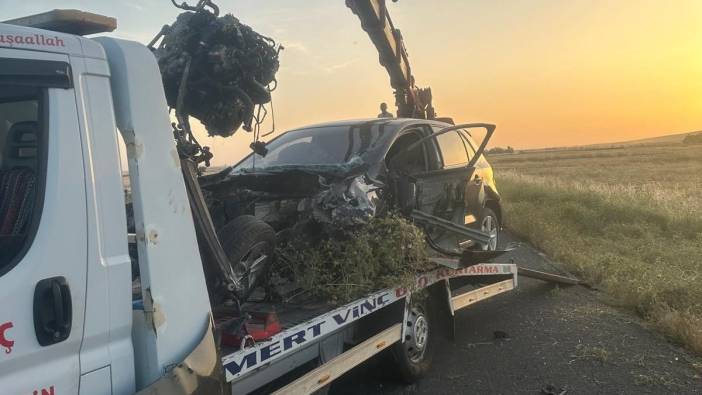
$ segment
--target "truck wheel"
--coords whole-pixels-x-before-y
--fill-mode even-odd
[[[500,225],[499,220],[497,216],[494,211],[489,208],[485,207],[481,210],[480,221],[480,229],[484,232],[495,236],[488,244],[484,249],[486,250],[493,251],[497,250],[499,239],[499,235]]]
[[[250,215],[243,215],[236,218],[219,230],[220,241],[235,274],[239,278],[240,286],[235,291],[241,302],[245,301],[256,287],[266,275],[271,264],[275,246],[275,231],[270,225]]]
[[[394,365],[398,378],[406,383],[410,384],[415,382],[426,374],[431,366],[436,338],[436,328],[432,325],[436,322],[432,317],[429,310],[429,299],[427,295],[420,300],[411,302],[410,311],[405,323],[406,327],[404,342],[395,343],[391,348],[391,352],[395,363]]]

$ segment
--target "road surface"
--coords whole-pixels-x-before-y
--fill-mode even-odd
[[[521,277],[518,290],[494,298],[459,312],[456,322],[457,337],[455,343],[443,342],[437,346],[431,371],[427,377],[410,387],[381,378],[373,360],[357,368],[335,383],[329,393],[334,394],[539,394],[547,393],[586,394],[702,394],[702,361],[685,352],[651,330],[637,316],[603,303],[605,297],[600,292],[580,286],[565,288]],[[526,244],[498,260],[511,259],[533,269],[553,270],[547,258]],[[495,339],[495,330],[507,333],[508,339]]]

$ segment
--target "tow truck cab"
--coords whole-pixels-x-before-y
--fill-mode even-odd
[[[210,305],[189,204],[171,128],[158,66],[151,52],[142,44],[106,37],[92,39],[60,32],[15,25],[21,23],[67,31],[85,31],[86,23],[107,27],[115,21],[76,11],[62,11],[29,21],[0,24],[0,298],[0,389],[7,394],[133,393],[153,382],[185,358],[200,342],[210,323]],[[127,150],[144,307],[133,308],[131,272],[118,134],[123,137]]]

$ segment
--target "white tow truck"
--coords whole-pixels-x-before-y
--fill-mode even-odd
[[[213,316],[191,202],[198,197],[196,186],[188,185],[176,147],[158,66],[152,52],[140,43],[107,37],[86,38],[80,35],[112,30],[115,20],[77,11],[58,11],[0,25],[0,308],[0,394],[132,394],[247,393],[252,392],[309,393],[323,388],[346,372],[384,350],[394,353],[397,366],[409,380],[422,375],[431,361],[430,348],[438,334],[451,332],[455,311],[517,286],[517,267],[513,264],[480,263],[463,266],[458,260],[438,259],[439,269],[417,275],[416,287],[383,289],[342,306],[276,306],[279,331],[254,344],[244,341],[240,347],[221,347]],[[120,137],[126,142],[135,232],[128,234],[119,147]],[[137,244],[141,297],[134,299],[129,244]],[[423,309],[416,309],[413,297],[420,290],[429,290]]]

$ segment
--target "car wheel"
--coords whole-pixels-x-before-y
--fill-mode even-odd
[[[500,225],[499,220],[497,216],[494,211],[489,208],[485,207],[481,210],[480,221],[480,230],[493,236],[492,240],[482,249],[492,251],[497,250],[499,239]]]
[[[219,232],[221,244],[229,260],[235,275],[239,280],[235,291],[241,302],[246,300],[268,272],[271,264],[275,246],[275,231],[270,225],[250,215],[244,215],[236,218],[224,226]]]
[[[427,296],[420,300],[416,300],[411,303],[409,314],[405,323],[406,327],[404,342],[397,342],[391,348],[396,374],[399,379],[409,384],[414,383],[428,372],[432,362],[435,345],[436,329],[428,307],[429,305]]]

